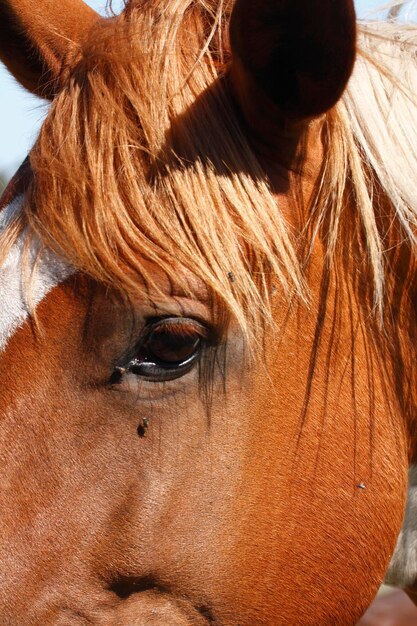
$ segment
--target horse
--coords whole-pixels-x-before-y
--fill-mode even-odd
[[[27,89],[52,103],[35,145],[3,195],[0,217],[0,508],[0,622],[9,625],[242,626],[354,626],[372,601],[384,577],[414,596],[417,578],[415,494],[416,434],[417,359],[416,290],[416,33],[410,26],[357,23],[352,0],[126,0],[122,13],[101,17],[80,0],[0,0],[0,57],[15,78]]]

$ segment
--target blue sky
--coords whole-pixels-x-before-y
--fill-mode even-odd
[[[11,175],[26,155],[37,134],[38,129],[45,114],[47,106],[43,101],[28,94],[8,75],[4,68],[0,66],[0,171],[7,176]],[[356,0],[357,9],[359,17],[365,17],[375,11],[385,0]],[[105,0],[88,0],[88,4],[97,10],[104,12]],[[113,4],[116,9],[118,4],[122,2],[114,0]]]

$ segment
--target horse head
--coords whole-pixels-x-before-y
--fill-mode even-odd
[[[367,122],[359,88],[348,87],[358,48],[353,0],[236,0],[129,0],[121,14],[103,19],[79,0],[0,0],[0,57],[23,86],[51,101],[51,109],[27,161],[6,192],[0,217],[0,471],[1,475],[0,612],[2,624],[174,626],[208,624],[231,626],[355,624],[375,595],[388,566],[401,528],[407,490],[407,467],[413,458],[414,354],[413,290],[416,286],[409,234],[383,182],[361,139]]]

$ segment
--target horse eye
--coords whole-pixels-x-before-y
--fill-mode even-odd
[[[116,368],[112,382],[119,382],[124,373],[130,373],[157,382],[163,382],[181,377],[191,370],[200,356],[207,333],[203,325],[191,319],[179,318],[170,318],[151,322],[147,326],[135,351],[135,356],[123,367]]]
[[[143,355],[147,361],[153,361],[168,366],[174,366],[187,360],[194,355],[201,341],[201,337],[193,333],[186,332],[180,328],[179,329],[171,328],[169,324],[165,324],[160,327],[158,327],[151,332],[141,349]]]

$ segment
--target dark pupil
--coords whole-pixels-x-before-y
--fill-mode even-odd
[[[179,363],[183,362],[192,357],[197,349],[200,342],[200,337],[187,335],[180,332],[172,332],[160,329],[151,334],[143,347],[143,357],[148,361],[170,364]]]

